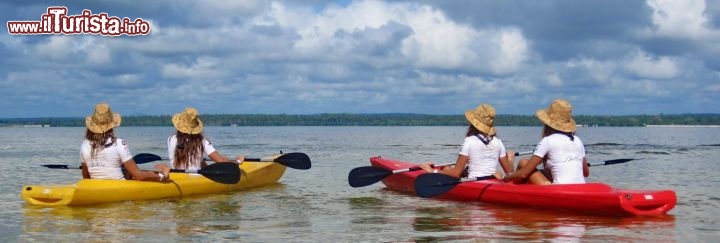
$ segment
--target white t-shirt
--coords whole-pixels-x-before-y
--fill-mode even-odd
[[[546,159],[545,168],[550,170],[552,177],[552,184],[581,184],[586,182],[583,174],[583,159],[585,155],[584,145],[578,136],[574,136],[573,141],[566,135],[556,133],[545,137],[538,143],[534,151],[534,155]]]
[[[202,143],[204,149],[204,155],[198,155],[198,157],[191,160],[193,163],[190,164],[189,168],[181,168],[185,166],[179,166],[178,168],[174,168],[174,157],[175,151],[177,144],[177,140],[176,135],[173,135],[168,138],[167,143],[168,147],[169,163],[170,168],[178,169],[193,170],[201,170],[201,165],[204,159],[204,157],[216,151],[212,144],[208,140],[204,138]]]
[[[459,153],[461,155],[469,156],[468,169],[468,177],[479,177],[492,175],[497,171],[497,167],[500,158],[506,157],[506,151],[501,139],[495,137],[486,145],[476,136],[467,136],[464,140]]]
[[[92,147],[89,140],[85,139],[81,144],[80,153],[81,158],[87,168],[91,178],[96,179],[116,179],[123,180],[125,179],[122,171],[122,165],[123,163],[132,159],[131,153],[126,143],[123,139],[117,138],[115,143],[108,147],[101,149],[97,154],[95,158],[91,158],[91,153]]]

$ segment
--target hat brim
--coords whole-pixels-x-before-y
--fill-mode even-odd
[[[178,113],[173,116],[172,119],[173,124],[177,131],[188,134],[199,134],[203,131],[203,126],[202,122],[199,118],[198,121],[198,125],[193,127],[183,123],[180,117],[183,113]]]
[[[473,127],[474,127],[478,130],[490,136],[492,136],[496,134],[496,129],[493,127],[488,126],[484,124],[477,119],[475,117],[474,112],[476,111],[470,110],[469,110],[465,112],[465,114],[466,120],[471,123]]]
[[[91,132],[100,134],[104,133],[113,128],[120,126],[121,122],[121,116],[117,113],[113,113],[113,119],[111,123],[103,124],[96,124],[92,121],[92,117],[87,115],[86,120],[86,126]]]
[[[550,118],[546,110],[542,109],[536,111],[536,116],[540,121],[546,125],[550,126],[552,128],[562,132],[573,132],[577,129],[575,120],[571,118],[570,117],[570,121],[566,123],[559,122]]]

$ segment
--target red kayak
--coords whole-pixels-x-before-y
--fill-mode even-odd
[[[671,190],[630,190],[613,188],[606,184],[600,183],[549,185],[536,185],[508,183],[495,179],[472,181],[457,183],[445,193],[436,198],[440,198],[461,201],[477,201],[496,204],[538,208],[553,209],[593,214],[610,215],[658,215],[665,214],[676,206],[676,194]],[[393,174],[382,180],[388,189],[416,194],[415,183],[417,177],[425,172],[421,170]],[[416,167],[416,164],[377,157],[370,158],[372,166],[389,170],[398,170]]]

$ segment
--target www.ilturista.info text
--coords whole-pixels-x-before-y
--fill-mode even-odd
[[[138,18],[131,22],[129,18],[121,18],[114,16],[110,16],[106,13],[94,14],[89,10],[85,9],[80,15],[67,15],[68,11],[66,7],[49,7],[46,13],[41,15],[41,21],[7,21],[8,30],[11,35],[32,35],[55,34],[95,34],[109,36],[114,36],[127,35],[131,36],[140,35],[147,35],[150,31],[150,24],[142,19]]]

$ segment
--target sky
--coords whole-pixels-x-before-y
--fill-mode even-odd
[[[536,110],[546,108],[555,98],[567,99],[573,106],[573,114],[604,115],[720,113],[720,1],[621,0],[557,1],[486,0],[368,1],[267,1],[171,0],[137,1],[88,0],[70,1],[5,1],[0,1],[1,21],[40,21],[50,6],[66,7],[69,15],[79,15],[85,10],[98,14],[145,21],[150,30],[147,35],[107,36],[87,33],[73,34],[14,35],[6,28],[0,35],[0,118],[77,117],[89,115],[97,102],[108,102],[114,111],[126,115],[164,115],[177,113],[188,106],[197,108],[201,114],[417,113],[426,114],[460,114],[483,103],[493,104],[499,114],[533,115]]]

